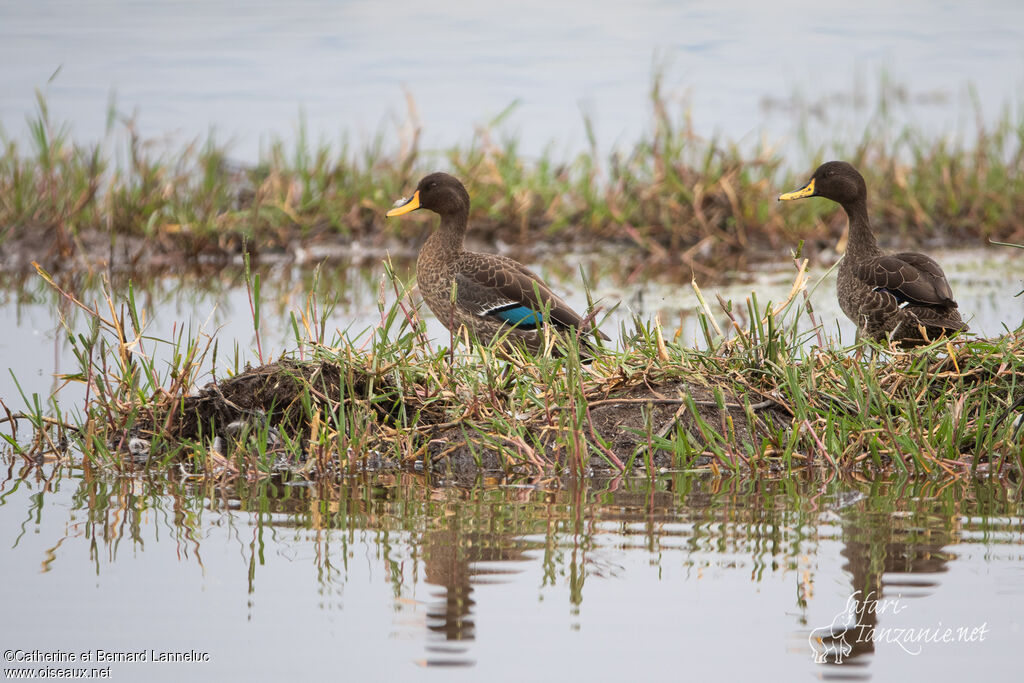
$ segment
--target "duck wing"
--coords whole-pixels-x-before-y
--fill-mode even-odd
[[[546,313],[549,322],[563,328],[580,328],[584,320],[558,296],[531,270],[511,259],[489,254],[466,254],[474,258],[462,258],[455,277],[456,287],[456,305],[481,317],[492,317],[522,329],[536,329],[542,325]],[[607,338],[599,332],[601,338]]]
[[[952,297],[952,291],[942,269],[936,261],[921,253],[905,252],[892,255],[881,256],[861,263],[857,269],[857,276],[863,281],[877,291],[885,291],[896,297],[902,303],[926,306],[958,306]]]

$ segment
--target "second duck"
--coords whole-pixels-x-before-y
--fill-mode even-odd
[[[868,219],[866,183],[860,173],[848,162],[833,161],[821,164],[804,188],[778,196],[780,201],[820,196],[838,202],[848,215],[849,235],[845,254],[840,265],[837,282],[838,301],[843,311],[857,326],[858,332],[880,341],[889,338],[902,346],[914,346],[934,340],[941,335],[967,329],[942,268],[929,256],[914,252],[886,254],[879,248]]]
[[[497,337],[524,345],[534,353],[544,345],[544,325],[560,331],[576,330],[580,335],[582,356],[593,356],[594,347],[584,335],[591,334],[601,339],[609,338],[596,330],[559,297],[533,272],[515,260],[499,255],[466,251],[463,246],[470,208],[470,197],[462,183],[450,174],[437,172],[422,178],[411,198],[403,200],[387,213],[388,217],[399,216],[423,207],[440,215],[440,225],[431,234],[421,249],[417,262],[417,281],[422,297],[436,317],[451,331],[463,325],[481,341],[487,343]]]

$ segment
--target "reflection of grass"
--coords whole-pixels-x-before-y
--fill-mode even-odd
[[[19,494],[29,507],[24,516],[34,520],[62,513],[50,498],[61,487],[74,487],[64,519],[51,524],[67,535],[54,538],[44,566],[69,562],[80,549],[102,575],[110,565],[170,539],[181,562],[209,562],[210,544],[237,546],[237,561],[249,565],[250,572],[240,572],[253,590],[264,563],[263,554],[275,545],[311,544],[317,552],[301,554],[315,561],[320,584],[344,583],[348,577],[346,557],[365,543],[387,567],[396,595],[411,589],[426,574],[433,583],[443,579],[451,592],[473,583],[478,571],[492,571],[496,563],[535,561],[544,565],[544,587],[571,576],[574,601],[583,595],[586,577],[599,575],[609,559],[600,549],[625,549],[611,537],[628,535],[630,549],[650,554],[650,560],[666,569],[734,568],[757,583],[773,572],[800,569],[796,602],[802,610],[813,595],[817,573],[814,557],[823,538],[843,543],[854,588],[863,588],[884,571],[933,572],[949,558],[942,550],[967,538],[993,547],[1018,543],[1012,524],[1021,507],[1019,491],[998,481],[956,479],[947,481],[892,475],[867,483],[852,477],[766,477],[753,487],[745,476],[676,472],[641,478],[464,477],[455,484],[424,473],[360,473],[297,487],[288,475],[236,481],[230,488],[215,480],[165,476],[127,477],[92,467],[79,479],[57,468],[28,466],[10,473],[20,484],[1,494],[16,519]]]
[[[382,220],[384,211],[426,171],[443,165],[465,180],[473,198],[474,235],[529,243],[541,238],[571,242],[601,240],[633,244],[643,253],[666,263],[685,263],[704,273],[724,258],[785,250],[802,238],[837,240],[843,224],[835,207],[823,202],[803,204],[784,214],[775,209],[775,195],[805,179],[812,168],[783,168],[783,157],[765,146],[748,152],[729,142],[701,138],[686,114],[671,107],[656,77],[651,94],[653,118],[649,133],[630,148],[602,157],[595,144],[572,160],[523,158],[514,139],[498,139],[492,127],[478,130],[470,142],[433,155],[420,152],[417,128],[397,150],[390,150],[379,136],[363,149],[311,145],[303,135],[292,151],[273,143],[257,166],[246,169],[228,162],[226,150],[211,141],[168,153],[157,153],[130,128],[122,162],[114,163],[110,148],[84,148],[70,140],[67,127],[52,123],[41,99],[28,152],[7,141],[0,157],[0,239],[19,246],[25,257],[56,267],[89,250],[94,260],[102,243],[112,258],[146,258],[153,252],[200,260],[241,251],[274,252],[297,240],[309,242],[329,236],[371,242],[383,236],[409,238]],[[915,243],[935,237],[957,243],[985,238],[1020,241],[1024,238],[1024,123],[1008,110],[992,128],[980,126],[969,140],[927,139],[913,129],[892,130],[891,89],[883,89],[878,112],[856,144],[823,150],[800,148],[800,157],[843,156],[863,170],[871,190],[873,221],[880,231],[908,236]]]
[[[788,299],[780,305],[722,303],[731,338],[725,339],[715,313],[701,296],[705,349],[684,348],[671,342],[657,323],[641,323],[620,331],[620,349],[604,351],[589,367],[581,364],[574,340],[553,340],[564,352],[561,357],[532,357],[476,345],[467,350],[454,335],[449,349],[434,347],[425,336],[415,310],[400,284],[379,304],[380,322],[365,332],[328,333],[325,321],[332,305],[313,295],[291,318],[297,353],[251,369],[243,365],[237,346],[225,373],[221,339],[180,330],[171,340],[147,336],[147,314],[129,289],[125,300],[105,299],[89,307],[67,293],[66,298],[85,313],[84,329],[68,331],[80,367],[64,379],[88,386],[85,403],[72,409],[51,401],[48,415],[38,398],[29,414],[4,418],[0,422],[31,424],[29,431],[3,435],[12,449],[29,457],[67,454],[69,444],[89,463],[128,469],[183,463],[189,471],[209,476],[261,478],[281,468],[319,479],[359,467],[445,466],[529,471],[654,470],[664,467],[759,472],[813,466],[843,471],[881,468],[954,477],[986,468],[1016,470],[1024,457],[1010,420],[998,419],[1020,394],[1024,373],[1024,327],[997,339],[941,341],[913,352],[825,347],[819,328],[799,332],[804,281],[803,263]],[[254,283],[252,316],[259,315],[260,296]],[[204,371],[215,367],[215,383]]]

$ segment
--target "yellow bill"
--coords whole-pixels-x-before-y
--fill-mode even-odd
[[[408,200],[401,200],[390,210],[386,214],[387,217],[393,217],[403,215],[420,208],[419,191],[417,190]]]
[[[815,180],[811,178],[811,181],[804,187],[798,190],[781,194],[778,198],[779,201],[788,201],[813,196],[815,192]]]

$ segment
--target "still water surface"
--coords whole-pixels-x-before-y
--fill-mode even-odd
[[[1024,629],[1024,510],[1019,493],[989,482],[811,481],[800,477],[756,482],[677,474],[646,480],[478,480],[468,487],[412,474],[354,477],[332,484],[294,485],[279,481],[219,485],[78,470],[61,473],[5,458],[0,493],[4,618],[0,623],[0,646],[17,651],[209,652],[208,663],[109,663],[114,680],[262,680],[311,676],[366,680],[436,679],[441,680],[964,680],[984,671],[986,680],[1019,680],[1018,653]],[[833,623],[850,625],[843,663],[815,664],[809,640]],[[973,642],[912,642],[910,633],[948,628],[976,634]]]
[[[532,0],[497,5],[453,0],[377,2],[373,0],[258,2],[167,0],[157,2],[36,0],[0,4],[0,124],[11,136],[25,137],[24,118],[35,110],[35,88],[45,92],[55,121],[69,121],[81,141],[102,139],[112,93],[122,116],[133,116],[144,139],[172,136],[180,143],[214,130],[221,141],[232,140],[237,157],[251,162],[270,138],[294,139],[301,114],[313,139],[336,142],[347,133],[357,148],[378,131],[394,137],[407,117],[406,93],[413,98],[427,151],[468,142],[474,129],[518,101],[506,128],[522,140],[522,152],[535,155],[550,143],[560,154],[587,146],[580,112],[590,115],[601,151],[632,144],[651,121],[647,96],[653,71],[663,67],[668,98],[688,101],[698,134],[754,143],[760,134],[783,148],[790,163],[799,164],[799,139],[813,147],[857,139],[874,111],[882,80],[901,90],[890,99],[893,135],[907,122],[929,135],[950,136],[973,130],[976,100],[983,120],[998,115],[1004,105],[1019,106],[1024,85],[1024,5],[1016,0],[964,3],[929,0],[837,2],[730,0],[565,0],[556,3]]]

